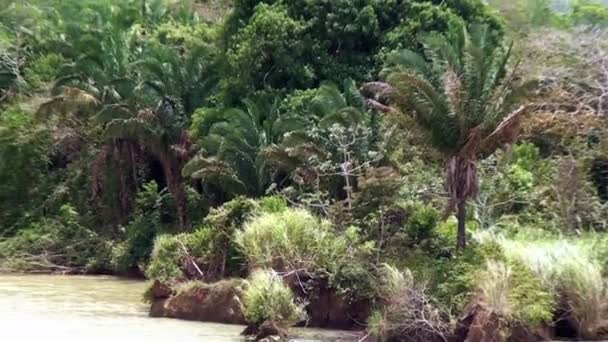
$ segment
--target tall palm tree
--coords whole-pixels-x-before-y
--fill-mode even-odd
[[[90,140],[91,134],[85,140],[84,133],[86,127],[94,132],[100,121],[103,125],[105,116],[128,116],[137,111],[137,104],[135,90],[138,83],[136,74],[133,69],[133,62],[137,59],[138,49],[134,48],[129,35],[112,28],[95,28],[83,31],[77,40],[64,44],[64,51],[74,58],[60,68],[52,91],[53,97],[48,101],[42,104],[37,114],[47,116],[54,114],[61,116],[55,129],[60,132],[67,131],[78,137],[80,141]],[[93,162],[93,191],[95,196],[101,196],[103,190],[101,186],[105,174],[100,167],[106,165],[110,157],[120,164],[120,186],[119,193],[122,213],[126,214],[130,213],[132,199],[137,187],[137,180],[135,158],[140,149],[135,142],[117,138],[112,138],[102,142],[101,150]]]
[[[186,208],[186,196],[181,171],[183,166],[191,158],[192,145],[189,136],[185,130],[183,119],[183,110],[178,102],[169,98],[165,98],[160,101],[155,109],[143,109],[132,115],[122,115],[117,111],[111,111],[106,114],[114,114],[114,116],[109,115],[104,117],[106,121],[105,132],[107,137],[123,139],[137,143],[151,153],[161,164],[169,192],[173,195],[176,204],[179,223],[182,228],[187,225]]]
[[[386,78],[386,83],[371,83],[364,86],[364,91],[377,95],[370,103],[385,99],[405,113],[411,114],[419,126],[429,133],[433,145],[445,154],[447,161],[447,171],[446,182],[449,198],[446,214],[451,214],[455,209],[458,222],[457,247],[461,249],[466,248],[466,233],[465,226],[467,201],[476,195],[479,191],[477,168],[479,159],[501,147],[514,143],[519,133],[520,120],[525,107],[513,111],[519,93],[513,84],[513,77],[507,75],[507,64],[511,56],[511,47],[502,46],[496,34],[483,25],[473,26],[468,30],[462,25],[453,25],[446,35],[430,34],[423,38],[425,50],[424,56],[408,50],[394,54],[383,74]]]

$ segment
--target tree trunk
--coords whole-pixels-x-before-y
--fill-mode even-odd
[[[176,207],[179,224],[180,229],[184,229],[187,225],[186,210],[186,197],[181,174],[181,168],[178,162],[174,160],[171,156],[166,153],[162,153],[159,158],[162,165],[169,192],[173,195],[176,205]]]
[[[465,225],[466,217],[466,201],[459,201],[457,205],[457,217],[458,225],[457,223],[458,228],[457,233],[457,250],[464,250],[466,247],[466,229]]]

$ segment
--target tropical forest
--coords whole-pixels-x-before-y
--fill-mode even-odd
[[[0,301],[0,335],[14,341],[302,341],[431,341],[486,342],[608,339],[608,1],[593,0],[0,0]],[[88,337],[77,332],[96,328]]]

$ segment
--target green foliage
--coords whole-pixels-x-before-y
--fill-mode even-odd
[[[116,258],[117,265],[118,270],[129,271],[135,269],[144,270],[152,252],[156,236],[162,232],[163,228],[161,220],[161,216],[163,208],[163,204],[167,199],[166,192],[160,191],[156,182],[151,182],[144,185],[142,190],[137,194],[135,215],[131,222],[126,226],[126,250],[120,251]]]
[[[539,186],[551,179],[552,165],[545,160],[541,160],[538,147],[529,143],[514,145],[510,155],[505,155],[498,153],[481,162],[480,173],[482,174],[481,193],[475,204],[475,215],[482,228],[487,228],[495,225],[504,214],[524,213],[526,209],[530,209],[533,198]]]
[[[246,221],[252,216],[257,208],[256,202],[250,199],[243,197],[237,197],[218,208],[212,209],[205,220],[205,223],[219,230],[227,230],[229,235],[233,231],[241,228]]]
[[[570,15],[570,20],[577,25],[589,25],[597,27],[606,27],[608,24],[608,9],[605,4],[591,0],[579,0],[575,2]]]
[[[33,223],[26,228],[21,230],[14,236],[0,242],[0,267],[9,271],[38,271],[49,272],[60,271],[76,273],[94,272],[102,272],[110,269],[110,261],[111,245],[96,233],[82,226],[79,221],[80,217],[73,207],[64,204],[56,217],[44,219]]]
[[[260,98],[256,100],[244,100],[245,109],[231,108],[227,109],[207,108],[201,108],[195,112],[191,129],[195,138],[198,139],[201,149],[200,153],[187,164],[183,171],[184,175],[199,180],[207,184],[212,184],[226,193],[230,197],[235,195],[245,195],[258,196],[264,194],[272,179],[272,174],[263,155],[264,150],[280,139],[281,135],[292,128],[290,124],[278,116],[276,101]]]
[[[258,202],[261,212],[278,213],[288,210],[288,205],[287,201],[283,198],[278,196],[270,196],[261,198]]]
[[[575,3],[570,13],[556,14],[545,0],[489,1],[505,15],[513,37],[529,37],[519,54],[545,52],[512,77],[511,48],[503,45],[502,21],[480,0],[412,0],[372,1],[350,0],[237,0],[225,20],[217,20],[216,8],[226,9],[226,3],[164,0],[31,0],[7,3],[0,12],[0,269],[29,271],[145,273],[148,278],[182,283],[177,292],[213,286],[202,282],[243,276],[260,266],[280,272],[307,272],[337,293],[346,304],[375,303],[378,307],[369,326],[381,337],[403,339],[420,336],[433,340],[417,323],[425,319],[439,333],[450,331],[449,318],[480,297],[495,311],[517,323],[531,326],[549,323],[555,314],[565,312],[585,337],[596,338],[605,319],[605,277],[608,272],[605,206],[586,177],[589,169],[601,196],[606,151],[600,114],[588,120],[585,111],[601,112],[605,76],[596,57],[603,48],[584,40],[598,30],[555,32],[543,26],[605,25],[606,9],[586,0]],[[256,325],[270,320],[289,327],[301,319],[302,308],[276,273],[257,271],[251,275],[249,291],[244,298],[248,319]],[[450,245],[457,235],[456,221],[440,222],[438,209],[447,202],[441,179],[444,158],[458,155],[464,163],[448,164],[468,177],[449,177],[448,194],[475,209],[473,215],[461,215],[475,241],[468,250],[458,251]],[[532,143],[521,144],[504,153],[495,150],[511,142],[519,129],[516,121],[502,122],[523,93],[530,101],[552,104],[538,107],[523,128]],[[368,84],[383,75],[394,88],[369,99]],[[542,76],[541,89],[513,86],[536,75]],[[481,195],[477,197],[477,163],[480,159]],[[412,273],[379,265],[389,260]],[[454,197],[454,189],[463,184],[471,190]],[[555,242],[561,232],[571,235],[566,243]],[[512,240],[496,239],[497,230]],[[586,143],[573,142],[591,136]]]
[[[185,233],[174,235],[161,235],[156,238],[146,273],[148,278],[161,280],[174,279],[197,279],[214,280],[229,276],[241,275],[246,260],[233,240],[234,232],[242,229],[243,224],[258,208],[257,203],[249,199],[239,197],[218,208],[212,209],[202,223],[190,233]]]
[[[450,334],[453,327],[449,321],[449,314],[440,308],[436,307],[432,300],[425,291],[423,286],[415,283],[412,273],[407,269],[401,271],[385,263],[381,268],[381,281],[379,285],[381,294],[381,308],[373,312],[368,320],[368,331],[375,336],[384,339],[405,339],[415,335],[418,340],[439,340]]]
[[[561,24],[562,18],[552,8],[554,1],[548,0],[516,0],[507,2],[498,0],[491,0],[487,2],[493,7],[496,8],[505,19],[507,27],[512,31],[518,33],[526,33],[542,26],[557,25]]]
[[[160,235],[155,238],[154,245],[150,258],[150,262],[146,272],[146,277],[150,279],[157,279],[162,281],[179,278],[183,277],[183,273],[180,267],[183,254],[182,248],[179,243],[179,238],[168,235]]]
[[[440,235],[437,239],[436,244],[444,248],[432,248],[428,251],[422,250],[416,250],[404,256],[401,262],[411,270],[418,280],[429,282],[429,293],[433,295],[439,306],[453,313],[459,313],[469,304],[475,293],[477,282],[487,260],[504,260],[501,247],[495,243],[481,244],[471,244],[470,248],[460,253],[455,253],[452,247],[445,247],[453,240],[453,236]]]
[[[52,53],[43,55],[31,62],[29,66],[24,69],[24,78],[28,85],[34,89],[38,89],[46,83],[49,83],[56,79],[59,69],[65,62],[64,56]]]
[[[378,273],[376,268],[371,265],[368,259],[359,257],[352,257],[339,264],[337,268],[330,274],[329,279],[330,284],[347,303],[358,303],[377,300],[379,294]]]
[[[276,0],[259,1],[237,1],[231,16],[227,19],[224,36],[228,49],[228,66],[234,70],[245,70],[236,75],[228,77],[227,86],[232,96],[268,87],[294,89],[314,87],[327,79],[337,83],[350,77],[358,81],[372,79],[379,68],[377,62],[382,60],[386,52],[398,48],[419,48],[418,34],[427,31],[445,31],[449,22],[461,19],[477,23],[487,22],[494,28],[500,28],[499,20],[488,11],[481,1],[451,1],[440,5],[434,1],[413,1],[365,2],[349,0],[296,2]]]
[[[227,70],[234,75],[226,76],[223,87],[228,104],[244,94],[251,94],[253,90],[259,89],[265,86],[277,88],[285,87],[296,88],[308,87],[312,85],[312,71],[308,65],[299,62],[305,58],[303,46],[301,42],[304,38],[304,23],[289,16],[285,7],[279,4],[270,5],[262,3],[256,7],[246,26],[239,30],[235,39],[239,43],[227,51]]]
[[[247,321],[258,326],[267,321],[274,323],[283,328],[289,328],[299,321],[303,320],[305,315],[302,306],[298,305],[291,290],[275,272],[271,270],[258,270],[253,272],[248,281],[248,284],[243,295],[243,302]]]
[[[329,222],[317,218],[305,210],[299,209],[289,209],[281,212],[267,212],[254,217],[246,223],[243,230],[235,232],[235,241],[240,246],[247,257],[251,267],[268,267],[279,271],[300,269],[317,270],[330,270],[334,268],[335,263],[340,261],[346,255],[347,241],[334,233]]]
[[[49,163],[48,154],[49,134],[35,124],[32,115],[13,107],[3,108],[0,114],[0,161],[0,220],[1,224],[0,235],[9,233],[15,224],[22,220],[27,225],[28,216],[34,215],[41,198],[45,193],[45,181],[47,177],[46,173]]]
[[[433,234],[433,230],[436,226],[439,220],[439,214],[437,210],[428,206],[419,206],[413,209],[414,211],[408,219],[406,226],[406,234],[417,243],[430,238]]]
[[[519,322],[533,327],[541,324],[550,322],[552,320],[556,305],[555,299],[551,293],[547,290],[539,279],[524,265],[513,260],[510,264],[513,271],[512,278],[514,286],[512,290],[512,295],[516,305],[514,315]]]

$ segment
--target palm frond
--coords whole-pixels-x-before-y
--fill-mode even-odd
[[[429,71],[428,64],[424,57],[416,52],[411,50],[405,49],[395,52],[391,53],[387,58],[387,63],[394,69],[386,70],[385,69],[384,73],[398,71],[393,68],[397,68],[402,71],[407,70],[413,71],[418,73],[422,75],[428,75]]]
[[[515,143],[521,131],[521,123],[524,116],[529,108],[528,106],[522,106],[503,119],[496,127],[493,132],[486,137],[481,143],[481,150],[487,154],[491,153],[497,149],[505,146],[509,146]]]
[[[324,116],[335,112],[343,108],[348,106],[346,100],[336,85],[327,83],[322,85],[318,90],[317,95],[312,99],[311,103],[311,107],[312,112],[316,114],[320,118],[324,117]]]
[[[150,141],[156,135],[152,127],[148,123],[147,121],[139,117],[132,117],[127,119],[113,119],[106,125],[105,136],[109,138],[122,138],[137,141]]]
[[[204,157],[199,155],[185,165],[182,171],[183,176],[203,181],[203,182],[217,185],[230,192],[237,194],[242,194],[246,192],[246,186],[241,181],[235,171],[226,163],[213,157]]]

